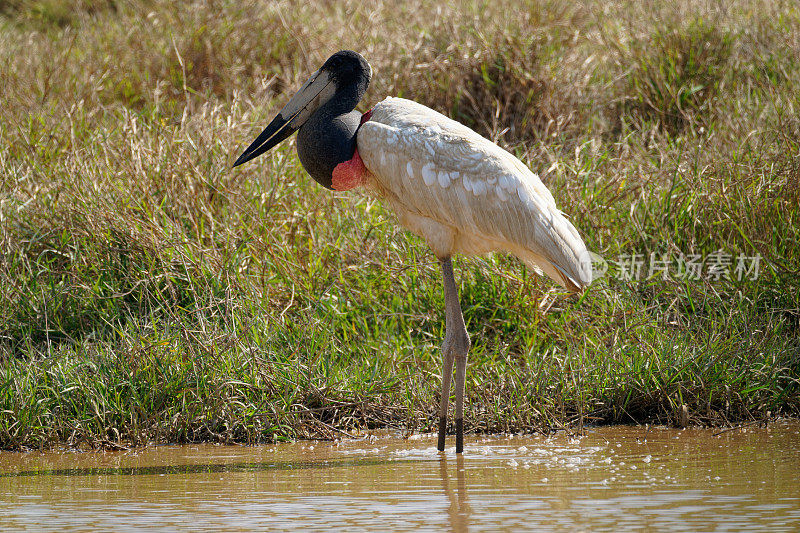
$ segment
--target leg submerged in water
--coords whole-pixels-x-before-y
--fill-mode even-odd
[[[438,447],[440,451],[444,450],[447,410],[450,391],[450,384],[454,361],[456,368],[455,384],[456,394],[455,421],[456,425],[456,453],[463,453],[463,406],[464,398],[467,355],[470,347],[470,339],[466,329],[455,283],[451,260],[448,258],[441,261],[443,276],[446,313],[446,330],[445,339],[442,347],[443,357],[442,392],[440,407],[440,413]]]

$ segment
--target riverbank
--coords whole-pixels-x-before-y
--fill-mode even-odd
[[[467,376],[466,430],[483,432],[543,430],[586,423],[650,422],[722,425],[774,415],[800,414],[800,119],[800,13],[768,2],[717,12],[690,0],[658,8],[591,2],[532,5],[513,18],[511,2],[457,9],[416,0],[375,8],[349,2],[291,10],[269,4],[199,5],[180,13],[167,2],[88,3],[79,1],[0,5],[0,56],[5,78],[0,131],[0,449],[77,444],[219,441],[264,442],[297,437],[331,438],[366,427],[434,428],[444,316],[439,266],[422,241],[402,231],[380,204],[357,194],[333,194],[318,187],[301,169],[292,140],[248,167],[230,170],[234,159],[287,98],[334,49],[355,48],[371,61],[375,75],[362,110],[389,95],[410,97],[462,121],[511,150],[537,172],[607,269],[582,296],[571,296],[506,256],[455,260],[464,315],[473,340]]]

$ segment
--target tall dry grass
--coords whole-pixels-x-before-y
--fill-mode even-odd
[[[612,261],[612,271],[579,300],[569,298],[507,257],[463,261],[459,275],[467,322],[475,340],[469,371],[469,427],[486,431],[554,427],[586,421],[673,421],[684,404],[695,422],[717,424],[767,413],[797,413],[800,362],[799,151],[800,16],[791,2],[606,2],[382,3],[196,2],[182,5],[159,1],[0,2],[0,70],[3,80],[0,138],[0,447],[36,446],[59,441],[265,440],[290,436],[330,436],[372,424],[430,428],[438,387],[442,300],[437,265],[422,243],[401,231],[379,204],[357,195],[333,195],[314,186],[301,169],[291,141],[253,165],[232,172],[229,165],[296,87],[335,50],[351,47],[370,59],[375,74],[362,109],[391,94],[412,98],[460,120],[519,155],[543,178],[592,249]],[[718,251],[764,257],[758,280],[617,279],[612,274],[623,254],[708,255]]]

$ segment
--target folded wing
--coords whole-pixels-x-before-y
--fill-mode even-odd
[[[576,229],[557,208],[552,195],[539,178],[514,156],[465,126],[420,104],[405,99],[388,98],[374,107],[370,119],[361,126],[357,138],[359,154],[372,175],[373,183],[403,221],[422,220],[426,223],[407,224],[429,242],[437,237],[428,234],[439,228],[451,232],[453,239],[452,252],[471,254],[501,251],[513,253],[534,269],[545,272],[558,283],[576,292],[591,283],[591,266],[587,249]]]

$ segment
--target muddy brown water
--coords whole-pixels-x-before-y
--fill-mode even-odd
[[[123,452],[0,453],[0,531],[138,531],[143,529],[177,531],[310,530],[387,531],[414,530],[449,531],[800,531],[800,422],[782,421],[765,428],[747,428],[715,435],[713,430],[618,427],[590,429],[585,436],[468,436],[464,457],[456,457],[452,448],[442,455],[435,450],[435,435],[383,436],[334,443],[300,442],[268,446],[158,446]]]

